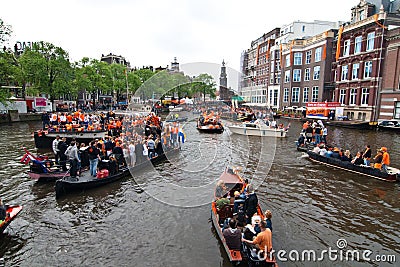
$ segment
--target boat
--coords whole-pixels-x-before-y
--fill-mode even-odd
[[[228,257],[230,261],[233,265],[238,265],[242,262],[246,261],[249,262],[249,266],[263,266],[262,264],[268,264],[268,266],[273,266],[277,267],[276,260],[275,258],[271,259],[267,257],[263,259],[258,258],[258,255],[243,242],[240,250],[231,250],[228,246],[224,237],[222,227],[225,219],[233,217],[233,204],[227,204],[219,209],[217,208],[216,201],[212,201],[211,206],[211,219],[212,223]],[[227,168],[221,175],[218,179],[224,181],[225,185],[229,188],[229,194],[232,200],[234,198],[234,192],[237,191],[242,192],[247,185],[241,177],[239,176],[238,171],[232,168]],[[264,215],[261,208],[259,203],[257,209],[257,214],[264,220]]]
[[[20,162],[25,164],[29,164],[29,171],[27,171],[28,176],[34,180],[41,182],[56,181],[56,180],[64,177],[69,176],[69,172],[62,170],[62,166],[55,164],[54,160],[49,159],[49,157],[45,155],[33,155],[27,148],[23,147],[25,154],[21,159]]]
[[[400,133],[400,122],[397,120],[379,120],[377,126],[379,130],[395,131],[399,131]]]
[[[23,207],[19,205],[8,205],[10,206],[6,206],[6,211],[7,215],[5,220],[0,224],[0,233],[3,233],[4,231],[7,227],[17,216],[22,210]]]
[[[168,122],[185,122],[189,119],[186,117],[178,117],[173,115],[169,115],[169,117],[168,115],[165,121]]]
[[[57,137],[55,136],[59,135],[61,139],[63,137],[67,138],[67,144],[73,139],[80,143],[85,143],[87,144],[94,139],[98,138],[99,139],[103,138],[109,133],[105,130],[83,131],[49,131],[39,130],[34,132],[34,140],[36,148],[51,148],[53,140]]]
[[[77,178],[65,177],[56,181],[55,185],[56,197],[57,199],[69,193],[74,192],[83,191],[108,184],[119,180],[130,175],[133,171],[134,172],[141,170],[159,163],[167,159],[167,156],[172,156],[179,152],[179,148],[175,148],[168,151],[167,152],[152,158],[149,160],[137,165],[133,167],[121,167],[117,173],[113,174],[106,175],[103,177],[92,177],[89,172],[84,172],[81,176]],[[101,161],[103,162],[99,162],[99,166],[100,171],[107,168],[108,161],[106,160]],[[103,164],[104,167],[100,166]]]
[[[28,176],[32,179],[39,182],[44,182],[55,181],[61,178],[70,176],[69,175],[69,171],[63,171],[60,165],[56,165],[53,160],[38,161],[40,160],[31,160],[30,163],[30,167],[29,171],[27,171]]]
[[[199,132],[206,133],[215,133],[219,134],[223,133],[224,129],[223,125],[217,117],[212,115],[207,115],[209,116],[200,116],[197,122],[197,127],[196,127]]]
[[[380,180],[389,182],[393,182],[400,181],[400,170],[396,168],[392,167],[388,167],[388,173],[382,171],[365,165],[355,165],[350,162],[341,160],[336,158],[326,157],[308,150],[307,152],[310,160],[322,164],[351,172],[358,174],[364,175],[370,177]]]
[[[277,137],[282,138],[286,137],[287,132],[287,128],[277,128],[271,127],[264,122],[263,120],[259,119],[254,122],[243,122],[242,124],[238,125],[232,125],[228,126],[229,129],[232,133],[242,135],[250,136],[273,137]]]

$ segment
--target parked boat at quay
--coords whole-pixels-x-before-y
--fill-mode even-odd
[[[222,207],[218,209],[216,201],[212,201],[211,206],[211,220],[230,262],[234,265],[239,265],[243,261],[247,261],[250,266],[271,266],[278,267],[275,258],[266,257],[260,259],[255,251],[249,247],[246,243],[242,242],[241,249],[230,249],[224,236],[222,228],[226,219],[233,218],[233,210],[234,204],[226,204]],[[239,176],[238,171],[228,167],[219,177],[219,181],[223,181],[226,186],[229,190],[228,194],[230,199],[234,199],[234,191],[243,192],[247,185],[243,179]],[[259,204],[257,206],[257,216],[258,214],[263,221],[264,219],[264,215]]]
[[[22,210],[23,207],[19,205],[8,205],[10,206],[6,206],[6,214],[7,214],[5,219],[0,225],[0,234],[4,232],[4,231],[7,227],[17,216]]]
[[[287,128],[279,128],[272,127],[266,124],[263,120],[259,119],[254,122],[245,122],[239,125],[229,125],[228,127],[231,132],[235,134],[250,136],[273,137],[277,137],[282,138],[286,137],[288,130]]]
[[[377,126],[379,130],[384,130],[391,131],[400,132],[400,122],[397,120],[379,120]]]
[[[364,175],[370,177],[380,180],[390,182],[395,182],[400,181],[400,170],[396,168],[392,167],[387,167],[388,171],[387,173],[378,169],[373,168],[369,166],[363,165],[356,165],[348,161],[343,161],[339,159],[328,157],[323,156],[318,154],[311,151],[307,151],[310,160],[322,164],[332,167],[337,168],[358,174]]]

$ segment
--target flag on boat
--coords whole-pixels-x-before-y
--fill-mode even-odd
[[[32,160],[37,160],[42,161],[48,159],[48,157],[46,156],[39,156],[37,157],[32,154],[24,147],[23,148],[25,152],[26,152],[24,156],[21,158],[20,162],[26,164],[27,164]]]
[[[24,156],[21,158],[20,162],[26,164],[27,164],[32,160],[36,158],[28,152],[26,152]]]

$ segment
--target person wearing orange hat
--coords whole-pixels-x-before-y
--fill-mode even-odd
[[[387,174],[388,170],[387,168],[390,164],[390,157],[386,147],[381,147],[381,150],[383,154],[382,157],[382,171],[386,172]]]

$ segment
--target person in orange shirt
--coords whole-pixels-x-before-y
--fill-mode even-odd
[[[257,245],[259,249],[264,251],[268,253],[272,251],[272,233],[270,229],[266,227],[266,222],[262,219],[260,223],[261,232],[251,241],[250,240],[242,239],[242,243],[243,242],[250,244]]]
[[[387,168],[390,164],[390,157],[386,147],[381,147],[381,150],[383,154],[382,157],[382,171],[386,172],[387,174],[388,170]]]
[[[68,114],[67,117],[67,121],[70,125],[72,123],[73,117],[71,114]]]

